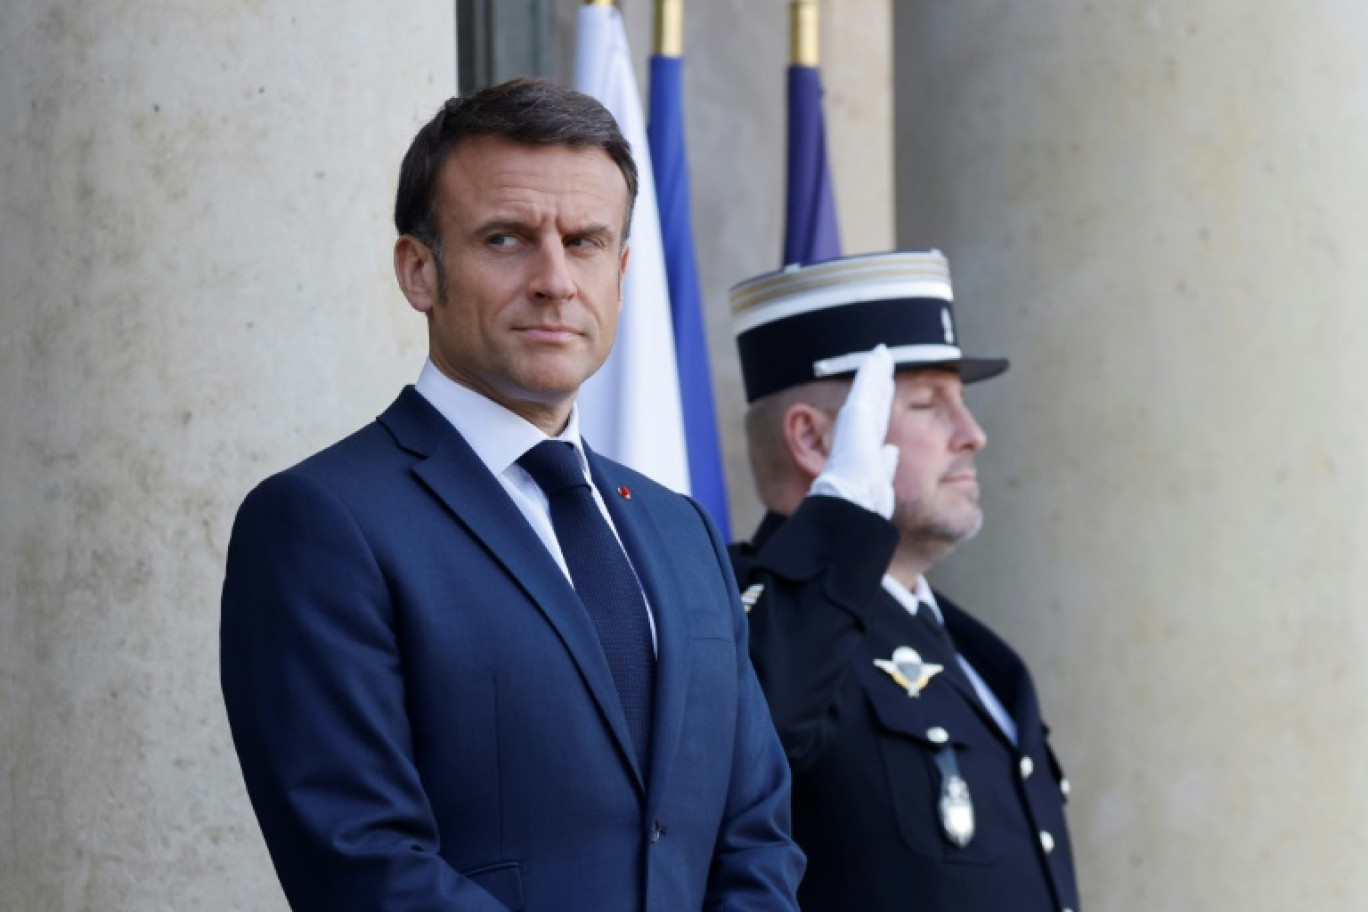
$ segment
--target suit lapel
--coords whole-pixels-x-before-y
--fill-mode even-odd
[[[380,418],[400,446],[421,457],[412,470],[419,480],[489,552],[514,582],[521,587],[554,628],[579,669],[626,762],[635,770],[637,766],[626,722],[606,660],[590,618],[563,573],[497,479],[493,477],[459,433],[410,386]]]
[[[980,674],[1016,722],[1019,742],[1018,747],[1024,750],[1034,749],[1036,745],[1027,743],[1027,739],[1035,738],[1040,730],[1039,708],[1032,681],[1025,665],[1009,646],[988,628],[937,593],[937,597],[945,614],[947,626],[966,658]]]
[[[661,795],[681,735],[691,666],[689,645],[691,634],[687,613],[687,593],[668,557],[671,551],[657,513],[648,507],[649,498],[632,493],[615,464],[599,457],[586,446],[591,472],[649,601],[656,635],[657,671],[651,758],[651,792]]]

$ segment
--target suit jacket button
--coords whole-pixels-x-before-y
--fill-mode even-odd
[[[665,834],[666,830],[658,819],[653,821],[649,837],[650,842],[655,843]]]

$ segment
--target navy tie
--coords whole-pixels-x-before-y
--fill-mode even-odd
[[[572,444],[548,439],[534,447],[517,460],[548,497],[552,524],[575,589],[595,627],[625,715],[643,776],[647,769],[655,675],[655,658],[646,603],[639,581],[619,541],[599,509]]]
[[[933,657],[943,663],[945,676],[956,680],[970,694],[977,696],[977,691],[958,660],[958,651],[952,637],[934,608],[926,602],[919,602],[918,609],[913,620],[928,633],[936,646],[936,651]]]

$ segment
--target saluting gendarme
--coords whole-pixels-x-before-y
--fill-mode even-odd
[[[965,355],[956,326],[949,266],[938,251],[855,256],[778,271],[740,283],[732,291],[735,328],[748,401],[747,432],[757,492],[769,512],[752,539],[730,550],[751,623],[751,654],[792,769],[794,834],[810,861],[798,895],[804,912],[1058,912],[1079,908],[1064,807],[1068,786],[1046,736],[1030,674],[1011,646],[928,584],[924,573],[982,525],[975,457],[987,440],[963,399],[963,385],[1005,372],[1007,359]]]

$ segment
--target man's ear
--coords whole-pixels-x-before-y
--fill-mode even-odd
[[[808,403],[800,402],[789,407],[784,413],[782,425],[785,442],[793,463],[811,479],[820,474],[829,456],[835,419],[826,412]]]
[[[399,236],[394,249],[394,267],[399,286],[412,307],[421,313],[430,313],[439,300],[437,266],[433,251],[424,243],[411,235]]]

